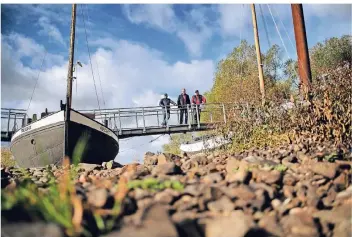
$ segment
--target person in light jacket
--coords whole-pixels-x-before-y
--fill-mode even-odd
[[[200,122],[201,106],[202,104],[203,106],[206,102],[206,98],[202,95],[198,93],[200,92],[197,90],[195,91],[195,95],[192,96],[192,105],[194,105],[194,111],[193,109],[194,115],[194,119],[197,124],[198,119]],[[197,109],[198,111],[198,117],[197,114]]]

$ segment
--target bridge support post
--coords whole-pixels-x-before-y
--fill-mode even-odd
[[[27,119],[27,114],[24,114],[24,116],[22,120],[22,127],[26,126],[26,122],[27,120],[26,117]]]
[[[144,108],[142,108],[142,112],[143,122],[143,132],[146,132],[145,121],[145,117]]]
[[[136,123],[137,129],[138,127],[138,116],[137,111],[135,115]]]
[[[8,114],[8,118],[7,131],[7,136],[9,136],[9,133],[10,121],[11,110],[9,110]]]
[[[14,119],[14,125],[12,130],[14,131],[12,132],[16,131],[17,122],[16,124],[17,116],[17,115],[15,112]]]
[[[189,129],[191,129],[191,124],[192,118],[190,112],[190,106],[191,105],[187,104],[187,108],[188,120]]]
[[[196,112],[197,120],[197,124],[198,130],[200,127],[200,121],[199,110],[199,106],[201,105],[197,106],[196,104]]]
[[[119,134],[122,135],[122,129],[121,120],[120,109],[118,109],[118,113],[119,123]]]
[[[158,111],[156,111],[157,113],[157,126],[159,127],[160,126],[159,117]]]

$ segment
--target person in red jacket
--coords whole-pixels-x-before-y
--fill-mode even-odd
[[[192,96],[192,99],[191,104],[195,106],[194,111],[194,118],[195,122],[197,122],[199,118],[199,122],[200,120],[201,109],[200,105],[204,105],[206,102],[206,98],[202,95],[200,95],[198,90],[196,90],[195,93],[196,94]],[[198,117],[197,114],[197,108],[198,110]]]

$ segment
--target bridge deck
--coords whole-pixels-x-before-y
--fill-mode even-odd
[[[197,124],[189,126],[190,125],[173,125],[168,127],[151,127],[141,128],[127,129],[123,129],[119,131],[115,131],[115,132],[121,140],[122,139],[137,136],[145,136],[162,134],[166,134],[183,133],[195,131],[203,131],[213,129],[215,124],[209,123],[201,123],[199,128]]]

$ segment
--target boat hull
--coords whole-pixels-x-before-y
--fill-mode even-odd
[[[19,131],[15,133],[11,143],[11,151],[18,165],[25,168],[32,167],[41,167],[50,164],[61,164],[64,156],[65,146],[65,131],[64,110],[50,116],[46,118],[39,120],[23,128]],[[118,153],[119,149],[117,136],[110,130],[101,124],[71,109],[70,120],[67,127],[68,135],[68,151],[70,159],[76,161],[85,163],[100,164],[105,161],[113,160]]]

